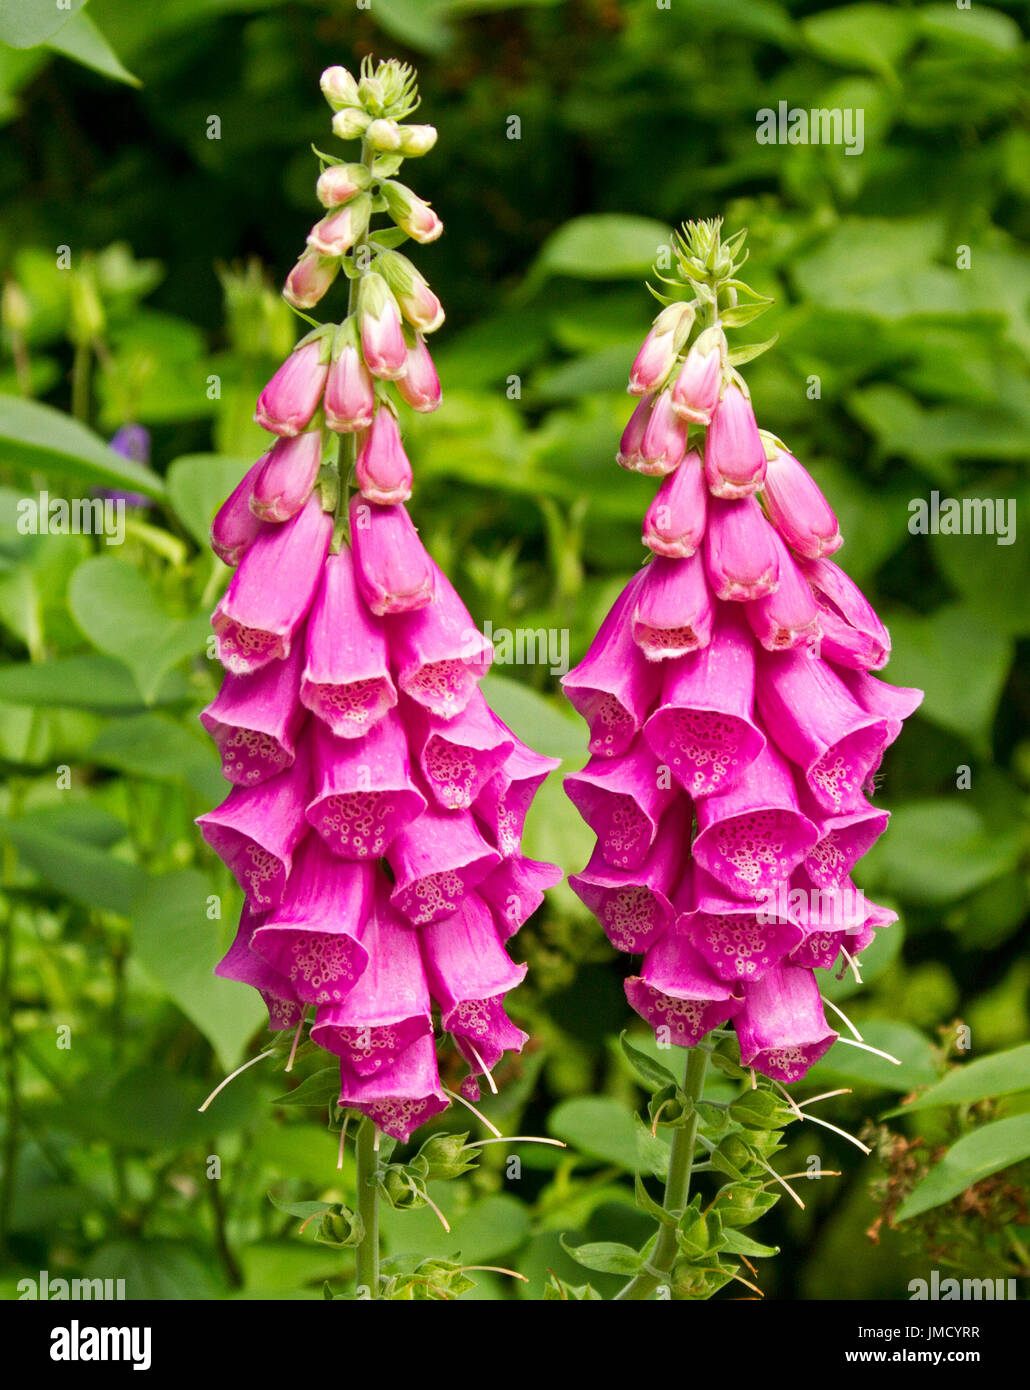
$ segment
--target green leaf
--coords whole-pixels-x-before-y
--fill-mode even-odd
[[[158,500],[164,497],[163,480],[150,470],[123,458],[109,449],[102,439],[75,419],[49,406],[5,395],[0,397],[0,462],[69,478],[88,487],[100,487],[139,492]]]
[[[670,1085],[675,1087],[679,1084],[672,1072],[629,1042],[625,1029],[620,1035],[619,1041],[624,1055],[633,1069],[644,1083],[654,1088],[660,1089]]]
[[[221,775],[218,757],[211,740],[165,716],[148,713],[109,722],[87,752],[87,758],[103,766],[113,767],[143,779],[183,781],[196,789],[205,799],[215,801],[226,795],[226,784]]]
[[[528,686],[491,672],[484,679],[481,689],[492,709],[516,734],[540,753],[567,761],[581,760],[586,750],[586,740],[582,722],[566,713],[568,706],[555,699],[546,698]]]
[[[937,1070],[931,1045],[923,1035],[909,1024],[882,1019],[863,1020],[861,1030],[864,1042],[899,1059],[900,1065],[838,1040],[824,1057],[808,1073],[806,1082],[823,1089],[829,1083],[844,1082],[855,1087],[905,1093],[936,1079]],[[843,1037],[851,1036],[844,1024],[836,1023]]]
[[[54,888],[76,902],[126,915],[130,912],[135,895],[147,877],[138,866],[81,842],[56,833],[35,821],[27,819],[0,821],[0,831],[17,849],[21,859]]]
[[[200,654],[209,632],[208,618],[202,615],[184,619],[173,618],[164,610],[154,590],[142,573],[127,562],[107,556],[96,556],[85,561],[75,571],[69,584],[68,603],[74,620],[98,649],[123,661],[133,671],[139,690],[148,704],[154,701],[165,673],[184,658]]]
[[[567,1244],[564,1235],[560,1239],[563,1250],[577,1263],[586,1268],[600,1272],[623,1275],[634,1275],[640,1268],[643,1261],[641,1255],[632,1247],[614,1242],[587,1242],[575,1248]]]
[[[168,497],[179,520],[202,549],[208,548],[210,527],[218,508],[235,488],[251,465],[247,460],[219,454],[182,455],[170,465],[168,472]]]
[[[602,213],[584,215],[567,222],[549,237],[530,271],[527,282],[535,289],[549,275],[565,275],[585,279],[636,279],[647,275],[661,249],[670,243],[670,228],[664,224],[647,218],[623,214]]]
[[[87,0],[68,0],[59,8],[55,0],[0,0],[0,41],[14,48],[23,49],[35,47],[47,41],[73,18],[83,6]]]
[[[891,1113],[904,1114],[933,1107],[974,1103],[989,1098],[1007,1095],[1030,1089],[1030,1044],[1025,1044],[965,1064],[947,1073],[944,1078],[918,1096],[915,1100]]]
[[[325,1107],[338,1101],[340,1093],[340,1078],[338,1065],[318,1070],[306,1078],[296,1087],[275,1098],[274,1105],[314,1105]]]
[[[142,85],[139,79],[125,68],[89,16],[84,13],[78,13],[49,40],[47,46],[53,50],[103,75],[132,86],[138,87]]]
[[[959,1139],[911,1192],[897,1212],[897,1219],[901,1221],[910,1219],[951,1200],[974,1184],[991,1175],[1030,1157],[1030,1113],[1023,1113],[984,1125]]]
[[[889,75],[915,38],[915,16],[882,4],[862,3],[829,10],[811,16],[801,21],[801,30],[809,46],[818,56],[845,67],[855,67]]]
[[[642,1172],[661,1175],[668,1163],[668,1149],[664,1141],[639,1132],[637,1117],[628,1107],[609,1097],[581,1097],[565,1101],[552,1111],[548,1123],[549,1132],[556,1137],[563,1139],[589,1157],[620,1166],[630,1172]]]
[[[882,885],[902,899],[926,905],[940,905],[959,899],[1011,869],[1018,861],[1023,841],[1018,825],[1004,831],[988,826],[974,806],[953,796],[907,803],[894,810],[889,832],[880,839],[861,864],[868,889],[873,892]]]
[[[273,1193],[267,1192],[267,1198],[278,1210],[302,1220],[307,1220],[314,1216],[319,1216],[331,1209],[332,1204],[325,1201],[306,1201],[290,1202],[277,1198]]]
[[[778,1255],[780,1247],[764,1245],[745,1235],[740,1231],[734,1228],[723,1230],[724,1242],[721,1248],[724,1254],[741,1255],[751,1258],[766,1258]]]
[[[112,713],[140,709],[144,702],[129,669],[120,661],[106,656],[90,654],[60,658],[36,664],[21,663],[0,667],[0,703],[27,704],[43,707],[72,708]],[[169,702],[182,699],[186,692],[182,678],[170,673],[162,683],[151,703]]]
[[[222,1066],[228,1071],[238,1064],[244,1045],[266,1017],[263,1004],[250,990],[214,975],[214,968],[222,954],[218,922],[207,919],[208,904],[212,891],[210,879],[196,869],[188,869],[145,880],[133,902],[133,942],[135,958],[212,1044]]]

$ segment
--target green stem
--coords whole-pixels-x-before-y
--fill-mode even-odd
[[[376,1125],[366,1116],[361,1122],[356,1137],[356,1165],[357,1211],[362,1221],[363,1235],[356,1252],[356,1282],[359,1293],[364,1289],[368,1289],[371,1300],[378,1298],[379,1282],[379,1197],[377,1182],[377,1166]]]
[[[2,960],[0,964],[0,1027],[2,1031],[3,1065],[6,1099],[6,1118],[0,1186],[0,1248],[6,1248],[14,1195],[17,1163],[20,1144],[20,1102],[17,1045],[14,1023],[13,989],[14,915],[12,904],[9,899],[5,904],[0,929],[2,936]]]
[[[669,1168],[662,1205],[665,1211],[678,1220],[688,1204],[699,1117],[694,1109],[686,1125],[674,1131],[670,1151]],[[616,1300],[643,1301],[668,1280],[678,1248],[676,1225],[662,1224],[655,1247],[646,1268],[632,1278],[615,1296]],[[688,1048],[683,1091],[692,1102],[701,1098],[708,1058],[707,1050],[702,1046]]]
[[[76,344],[73,360],[72,375],[72,389],[71,412],[74,418],[84,423],[89,424],[90,404],[90,386],[91,350],[88,343],[81,342]]]

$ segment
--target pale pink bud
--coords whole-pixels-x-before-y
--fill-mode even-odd
[[[256,482],[268,460],[265,454],[249,470],[219,509],[212,523],[210,541],[212,551],[228,566],[235,568],[263,528],[263,522],[252,512],[250,504]]]
[[[323,339],[315,339],[294,350],[270,380],[259,397],[254,418],[259,425],[273,433],[283,436],[294,436],[306,428],[321,400],[329,365],[322,360]]]
[[[656,318],[636,357],[631,370],[628,389],[631,394],[642,395],[652,392],[661,386],[672,367],[693,320],[693,310],[686,304],[678,303],[666,307]]]
[[[616,458],[617,463],[626,469],[635,470],[639,469],[641,458],[641,446],[653,405],[653,398],[649,396],[643,398],[635,408],[623,432]]]
[[[339,139],[353,139],[363,135],[370,123],[370,116],[360,107],[348,106],[336,112],[332,120],[332,131]]]
[[[440,301],[417,269],[405,256],[393,251],[385,251],[378,256],[377,267],[396,299],[405,318],[417,330],[425,334],[435,331],[444,321],[444,312]]]
[[[643,543],[657,554],[672,558],[687,558],[697,550],[705,533],[708,498],[700,455],[696,450],[691,450],[676,469],[664,479],[645,515],[643,530]]]
[[[328,209],[335,208],[347,202],[368,186],[369,175],[361,164],[341,164],[327,167],[321,174],[316,185],[316,192],[319,202]]]
[[[401,137],[400,128],[394,120],[380,118],[372,121],[365,131],[365,137],[374,150],[391,152],[398,150],[401,145]]]
[[[326,256],[340,257],[346,253],[365,232],[368,226],[371,204],[369,197],[360,193],[342,207],[331,212],[313,227],[307,238],[308,246]]]
[[[314,489],[322,458],[322,430],[316,429],[293,437],[280,439],[268,454],[264,467],[256,481],[250,504],[252,511],[264,521],[279,522],[287,520],[302,508]]]
[[[347,342],[330,364],[323,403],[326,423],[330,429],[338,433],[348,433],[367,428],[371,423],[375,405],[373,381],[355,344]]]
[[[677,414],[689,422],[708,424],[719,399],[723,363],[721,335],[710,334],[706,331],[692,344],[672,389],[672,405]]]
[[[385,280],[378,273],[372,272],[362,277],[359,290],[358,308],[362,350],[366,365],[375,376],[384,379],[397,379],[403,375],[407,364],[407,347],[404,338],[398,304]]]
[[[654,401],[640,447],[640,461],[637,465],[638,471],[651,475],[664,475],[676,468],[684,457],[687,441],[687,425],[672,411],[670,392],[662,392]]]
[[[381,190],[386,199],[389,214],[396,224],[415,241],[424,244],[437,239],[443,231],[443,223],[427,202],[418,197],[407,186],[391,181],[384,181]]]
[[[408,348],[407,359],[407,369],[404,375],[397,380],[397,391],[407,404],[420,413],[432,412],[440,405],[442,396],[439,379],[431,355],[421,334],[415,334],[415,344]]]
[[[437,140],[437,129],[431,125],[425,124],[400,125],[400,150],[407,157],[417,157],[423,155],[433,148]]]
[[[710,491],[718,497],[739,498],[752,494],[762,485],[766,470],[766,460],[764,448],[750,403],[736,384],[731,383],[713,413],[705,444],[705,471]]]
[[[368,500],[386,506],[404,502],[410,497],[412,489],[412,470],[401,441],[396,419],[390,409],[380,406],[358,452],[355,468],[358,485],[361,495]]]
[[[323,71],[320,81],[320,87],[329,105],[335,110],[348,106],[355,106],[359,104],[358,84],[352,74],[345,68],[339,65],[334,65]]]
[[[820,489],[800,462],[785,449],[776,445],[772,458],[768,460],[763,495],[769,516],[791,548],[807,559],[816,559],[833,554],[843,543],[836,517]]]
[[[283,290],[283,297],[296,308],[307,309],[314,307],[323,297],[333,283],[339,271],[339,260],[326,258],[316,251],[309,249],[300,257],[288,277]]]

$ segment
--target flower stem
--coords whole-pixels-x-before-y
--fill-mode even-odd
[[[363,1235],[356,1252],[356,1282],[359,1295],[367,1288],[370,1300],[378,1298],[379,1280],[379,1197],[376,1175],[378,1160],[375,1123],[366,1116],[361,1122],[356,1137],[356,1165],[357,1211],[362,1221]]]
[[[678,1219],[688,1204],[699,1115],[694,1110],[686,1124],[674,1131],[670,1151],[669,1168],[662,1205],[666,1212]],[[668,1280],[677,1251],[676,1225],[662,1224],[653,1253],[645,1268],[631,1279],[615,1296],[616,1300],[643,1301]],[[688,1048],[683,1091],[691,1101],[700,1100],[709,1056],[704,1046]]]

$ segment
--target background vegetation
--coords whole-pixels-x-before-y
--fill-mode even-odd
[[[792,1125],[781,1171],[805,1171],[813,1154],[842,1176],[798,1184],[806,1209],[782,1200],[755,1231],[784,1252],[761,1269],[762,1290],[780,1298],[897,1297],[931,1269],[1030,1276],[1026,1245],[1030,1099],[1028,888],[1030,549],[986,536],[910,536],[908,502],[931,493],[1016,499],[1020,528],[1027,524],[1030,327],[1026,3],[831,5],[794,0],[524,0],[376,0],[364,11],[347,0],[91,0],[56,30],[53,4],[0,0],[0,260],[5,278],[0,410],[0,696],[3,1076],[2,1289],[28,1274],[125,1276],[132,1297],[314,1297],[350,1263],[269,1202],[348,1198],[320,1111],[279,1102],[287,1082],[262,1062],[197,1115],[211,1086],[262,1045],[262,1012],[247,990],[212,978],[239,900],[191,825],[225,785],[195,718],[218,679],[203,650],[207,615],[225,576],[203,546],[210,513],[261,447],[252,402],[300,327],[276,295],[314,214],[312,142],[329,141],[319,71],[369,52],[414,60],[440,145],[418,168],[418,186],[445,219],[445,238],[415,255],[449,310],[437,347],[445,408],[410,423],[417,523],[481,623],[570,631],[573,661],[641,555],[638,526],[652,487],[614,466],[627,370],[653,308],[641,282],[671,224],[711,214],[750,228],[752,284],[778,301],[760,327],[781,341],[748,370],[760,419],[809,464],[842,517],[845,565],[887,615],[896,646],[887,677],[926,688],[926,702],[884,764],[881,797],[895,817],[858,877],[903,915],[871,952],[867,987],[827,982],[870,1041],[901,1058],[898,1068],[838,1044],[798,1093],[853,1087],[819,1110],[875,1144],[869,1161],[827,1131]],[[434,1192],[455,1226],[447,1237],[429,1210],[386,1213],[387,1246],[519,1268],[529,1285],[484,1274],[470,1297],[540,1297],[548,1269],[581,1284],[558,1236],[637,1243],[646,1230],[627,1174],[643,1162],[631,1115],[646,1099],[614,1040],[633,1021],[620,988],[626,968],[565,886],[515,942],[533,967],[515,1009],[535,1039],[488,1110],[505,1131],[561,1135],[570,1151],[522,1150],[522,1177],[509,1179],[500,1145],[477,1173]],[[117,462],[100,441],[131,420],[152,431],[154,476],[120,549],[90,537],[19,535],[18,499],[118,485]],[[489,678],[494,705],[536,746],[574,763],[585,755],[585,729],[562,708],[546,665],[500,668]],[[861,107],[866,150],[757,144],[755,111],[783,100],[795,107]],[[552,779],[531,822],[529,852],[577,868],[589,841]],[[947,1072],[944,1088],[890,1119],[882,1117]],[[898,1223],[899,1204],[931,1169],[921,1195]]]

